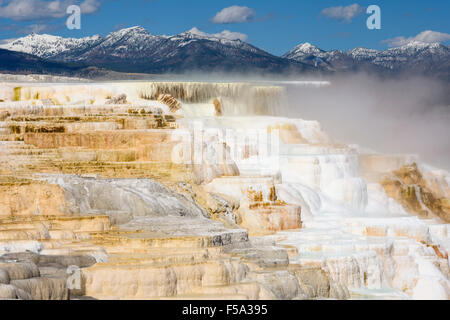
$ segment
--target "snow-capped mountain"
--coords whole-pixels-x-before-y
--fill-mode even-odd
[[[406,67],[411,68],[419,68],[424,70],[428,69],[433,70],[441,68],[441,64],[449,63],[450,59],[450,49],[448,46],[438,43],[426,43],[415,41],[397,48],[392,48],[378,53],[373,60],[372,63],[386,68],[397,69]]]
[[[323,50],[307,42],[297,46],[285,54],[283,57],[289,59],[302,59],[309,56],[313,55],[319,57],[326,55],[326,51]]]
[[[1,46],[5,49],[29,53],[55,61],[83,63],[108,68],[116,71],[156,73],[165,72],[174,72],[197,69],[208,70],[237,70],[258,69],[268,71],[292,69],[298,71],[304,71],[312,68],[304,64],[274,56],[239,39],[232,33],[209,34],[202,32],[196,28],[173,36],[164,36],[152,35],[143,28],[138,26],[113,32],[104,37],[96,36],[90,38],[74,39],[68,39],[47,35],[31,35]]]
[[[71,50],[61,52],[49,58],[56,60],[66,61],[89,62],[93,59],[104,58],[106,61],[120,59],[138,59],[147,56],[150,52],[155,50],[158,46],[165,38],[163,37],[151,35],[143,27],[132,27],[113,32],[102,38],[97,42],[91,46],[83,47],[85,46],[75,47]]]
[[[354,59],[358,61],[365,61],[370,60],[375,58],[379,52],[379,51],[372,49],[365,48],[361,47],[353,49],[349,51],[348,50],[348,54]]]
[[[441,76],[450,77],[450,55],[448,46],[436,43],[411,42],[404,46],[381,51],[365,48],[356,48],[349,51],[333,50],[329,51],[323,50],[309,43],[300,44],[281,57],[274,56],[246,42],[246,35],[225,31],[215,34],[208,34],[195,28],[177,35],[153,35],[143,28],[137,26],[113,32],[103,37],[98,35],[79,39],[56,37],[58,36],[32,34],[0,46],[4,49],[26,53],[55,62],[75,63],[88,66],[94,66],[122,72],[147,73],[181,72],[190,70],[217,71],[264,71],[280,73],[284,71],[309,72],[371,71],[391,74],[395,72],[417,72]]]
[[[345,65],[349,63],[348,58],[345,52],[339,50],[327,51],[321,49],[307,42],[299,45],[294,48],[282,56],[283,58],[296,61],[305,63],[314,66],[315,68],[328,70],[331,71],[336,69],[336,65],[344,64]],[[341,66],[340,69],[346,69],[346,66]]]
[[[43,58],[51,58],[63,52],[66,52],[70,50],[88,48],[94,45],[100,41],[101,37],[97,35],[91,37],[81,38],[62,38],[62,37],[45,34],[40,35],[34,33],[25,37],[17,39],[9,43],[1,45],[0,48],[12,51],[16,51],[31,54]]]
[[[350,70],[355,71],[364,69],[380,72],[406,71],[432,74],[436,72],[440,73],[444,72],[449,74],[450,50],[448,46],[437,43],[426,43],[415,41],[400,47],[392,48],[382,51],[365,48],[356,48],[346,52],[338,50],[326,51],[316,47],[308,43],[300,44],[285,54],[284,58],[310,64],[317,68],[325,66],[330,70],[337,71]]]

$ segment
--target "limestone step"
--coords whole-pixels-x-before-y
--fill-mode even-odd
[[[125,248],[112,247],[108,247],[108,262],[120,265],[121,264],[133,263],[138,264],[140,263],[149,264],[153,263],[162,265],[163,264],[169,264],[192,263],[204,262],[208,259],[216,259],[222,256],[223,258],[223,250],[220,248],[187,248],[183,247],[177,248],[146,248],[145,250],[132,252],[124,251]]]
[[[50,229],[64,229],[71,230],[75,232],[100,232],[107,231],[111,229],[109,218],[106,214],[103,216],[28,216],[9,218],[0,218],[0,230],[10,230],[18,227],[23,228],[33,228],[37,226],[44,226]]]
[[[35,240],[50,239],[50,236],[46,230],[26,229],[12,229],[10,230],[4,230],[0,231],[0,241],[7,241],[28,240]]]
[[[133,299],[138,299],[142,297],[168,297],[191,293],[196,289],[203,286],[225,286],[231,284],[240,282],[245,275],[245,266],[238,261],[228,260],[224,259],[215,261],[208,261],[204,263],[193,263],[176,265],[160,266],[156,266],[153,264],[125,264],[121,265],[106,263],[99,263],[91,267],[81,270],[86,281],[86,295],[104,298],[110,298],[114,299],[119,291],[122,297],[127,297]]]
[[[106,243],[121,247],[126,247],[130,250],[136,251],[137,250],[146,250],[150,248],[178,248],[182,247],[187,248],[205,248],[209,247],[222,246],[224,242],[228,244],[232,241],[228,238],[229,234],[210,236],[191,236],[187,235],[173,236],[161,236],[161,234],[150,232],[131,232],[129,233],[119,232],[115,234],[111,233],[99,235],[93,235],[93,240],[97,240],[95,243],[106,245]],[[237,236],[245,237],[248,235],[242,231],[242,234]]]
[[[204,286],[194,289],[190,294],[177,296],[177,299],[202,299],[223,300],[270,300],[275,298],[273,294],[259,283],[254,281],[248,281],[239,283],[222,286]]]
[[[12,218],[0,219],[0,240],[34,240],[57,239],[83,240],[91,238],[91,233],[96,233],[110,230],[109,216],[77,217],[48,217],[44,216],[34,217],[16,217]]]
[[[2,150],[4,148],[22,147],[28,147],[32,148],[35,146],[27,145],[22,141],[0,141],[0,150]]]

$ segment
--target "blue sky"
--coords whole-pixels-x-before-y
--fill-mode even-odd
[[[0,39],[17,38],[33,31],[69,37],[80,37],[96,34],[105,35],[110,32],[121,28],[139,25],[147,29],[150,33],[171,35],[183,32],[195,27],[206,33],[218,33],[224,30],[245,34],[248,42],[273,54],[280,55],[302,42],[309,42],[323,49],[341,49],[345,50],[361,46],[377,49],[383,49],[393,45],[414,39],[424,31],[429,30],[437,33],[423,34],[417,38],[441,42],[449,44],[450,34],[450,1],[446,0],[425,1],[403,0],[355,0],[351,1],[337,0],[318,0],[314,1],[300,0],[249,0],[243,1],[211,0],[66,0],[0,0]],[[68,30],[65,26],[66,19],[65,8],[71,4],[82,5],[82,30]],[[367,15],[364,8],[374,4],[381,8],[381,30],[369,30],[366,26]],[[233,10],[229,10],[215,17],[222,10],[236,5]],[[390,42],[384,41],[396,38]]]

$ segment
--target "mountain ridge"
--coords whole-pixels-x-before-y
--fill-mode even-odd
[[[209,34],[194,28],[176,35],[153,35],[141,26],[134,26],[109,33],[106,37],[97,35],[81,38],[66,38],[50,35],[31,34],[0,46],[0,48],[31,54],[50,61],[65,63],[77,63],[94,66],[120,72],[157,73],[173,73],[191,71],[237,71],[241,72],[258,71],[269,72],[319,73],[359,71],[365,71],[389,74],[400,72],[422,73],[450,78],[449,62],[450,58],[450,50],[448,46],[437,43],[412,42],[400,47],[381,50],[359,47],[347,51],[337,50],[324,50],[310,43],[301,43],[280,57],[271,54],[244,41],[241,34],[227,31],[217,34]]]
[[[441,73],[446,77],[450,76],[450,71],[448,67],[450,59],[450,48],[444,44],[436,43],[427,43],[414,41],[399,47],[391,48],[384,50],[378,50],[361,47],[355,48],[347,51],[337,50],[326,51],[319,48],[308,43],[300,44],[295,47],[283,55],[282,57],[287,59],[305,63],[337,72],[342,71],[347,71],[351,65],[351,71],[368,70],[379,72],[401,72],[424,73],[430,75],[434,73]]]
[[[97,66],[121,72],[133,72],[154,73],[177,72],[196,70],[211,71],[226,71],[233,70],[246,71],[257,70],[271,72],[292,70],[296,72],[313,71],[311,67],[300,62],[286,60],[272,55],[246,42],[237,39],[229,38],[232,33],[222,36],[218,34],[206,34],[195,28],[173,36],[163,36],[151,35],[143,27],[136,26],[109,33],[104,37],[96,36],[77,39],[59,37],[47,35],[31,35],[0,46],[5,49],[29,53],[54,61],[70,63],[74,62]]]

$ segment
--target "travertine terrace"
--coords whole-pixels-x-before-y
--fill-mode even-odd
[[[246,83],[138,82],[49,84],[7,82],[0,86],[0,299],[273,299],[450,298],[449,263],[450,238],[449,215],[449,173],[422,164],[414,156],[398,155],[362,154],[357,148],[338,143],[326,134],[317,122],[278,117],[278,110],[285,101],[283,86]]]

